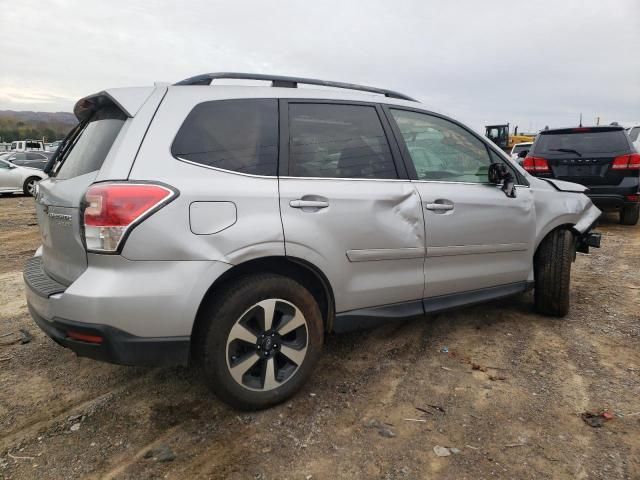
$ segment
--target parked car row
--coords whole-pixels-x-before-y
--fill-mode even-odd
[[[535,287],[535,306],[543,315],[564,316],[569,308],[569,278],[575,252],[599,246],[599,236],[591,231],[601,212],[575,183],[534,176],[486,139],[454,119],[430,111],[406,95],[382,89],[310,79],[225,73],[201,75],[170,86],[106,90],[78,101],[74,111],[80,123],[62,143],[48,179],[41,182],[35,203],[43,244],[24,269],[28,308],[34,320],[52,339],[82,356],[127,365],[166,365],[201,362],[207,384],[226,402],[243,409],[265,408],[289,398],[310,378],[326,335],[516,294]],[[210,85],[217,78],[268,80],[271,87]],[[301,83],[336,89],[296,89]]]

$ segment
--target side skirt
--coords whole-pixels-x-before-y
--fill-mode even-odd
[[[406,302],[354,310],[336,314],[333,327],[333,332],[338,333],[373,328],[394,321],[419,317],[429,313],[434,313],[485,302],[525,292],[533,286],[529,281],[516,283],[445,295]]]

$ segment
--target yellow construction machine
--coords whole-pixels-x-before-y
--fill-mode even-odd
[[[514,144],[528,142],[533,142],[535,138],[536,134],[518,134],[518,126],[515,127],[513,134],[509,134],[510,130],[509,123],[505,124],[485,126],[485,136],[494,142],[494,143],[507,152],[510,152]]]

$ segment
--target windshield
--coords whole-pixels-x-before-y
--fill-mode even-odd
[[[623,130],[615,130],[613,131],[599,131],[568,133],[555,133],[541,134],[535,144],[535,151],[536,155],[557,155],[578,154],[583,156],[593,154],[611,154],[630,149]]]

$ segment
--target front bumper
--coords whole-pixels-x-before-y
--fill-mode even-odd
[[[36,324],[55,341],[82,356],[117,364],[162,366],[188,363],[191,331],[201,302],[210,286],[230,265],[220,262],[196,261],[177,262],[165,261],[134,262],[119,256],[90,255],[88,268],[69,287],[58,283],[45,272],[40,257],[34,257],[27,262],[24,273],[25,288],[28,308]],[[78,334],[102,338],[99,343],[77,340]]]

